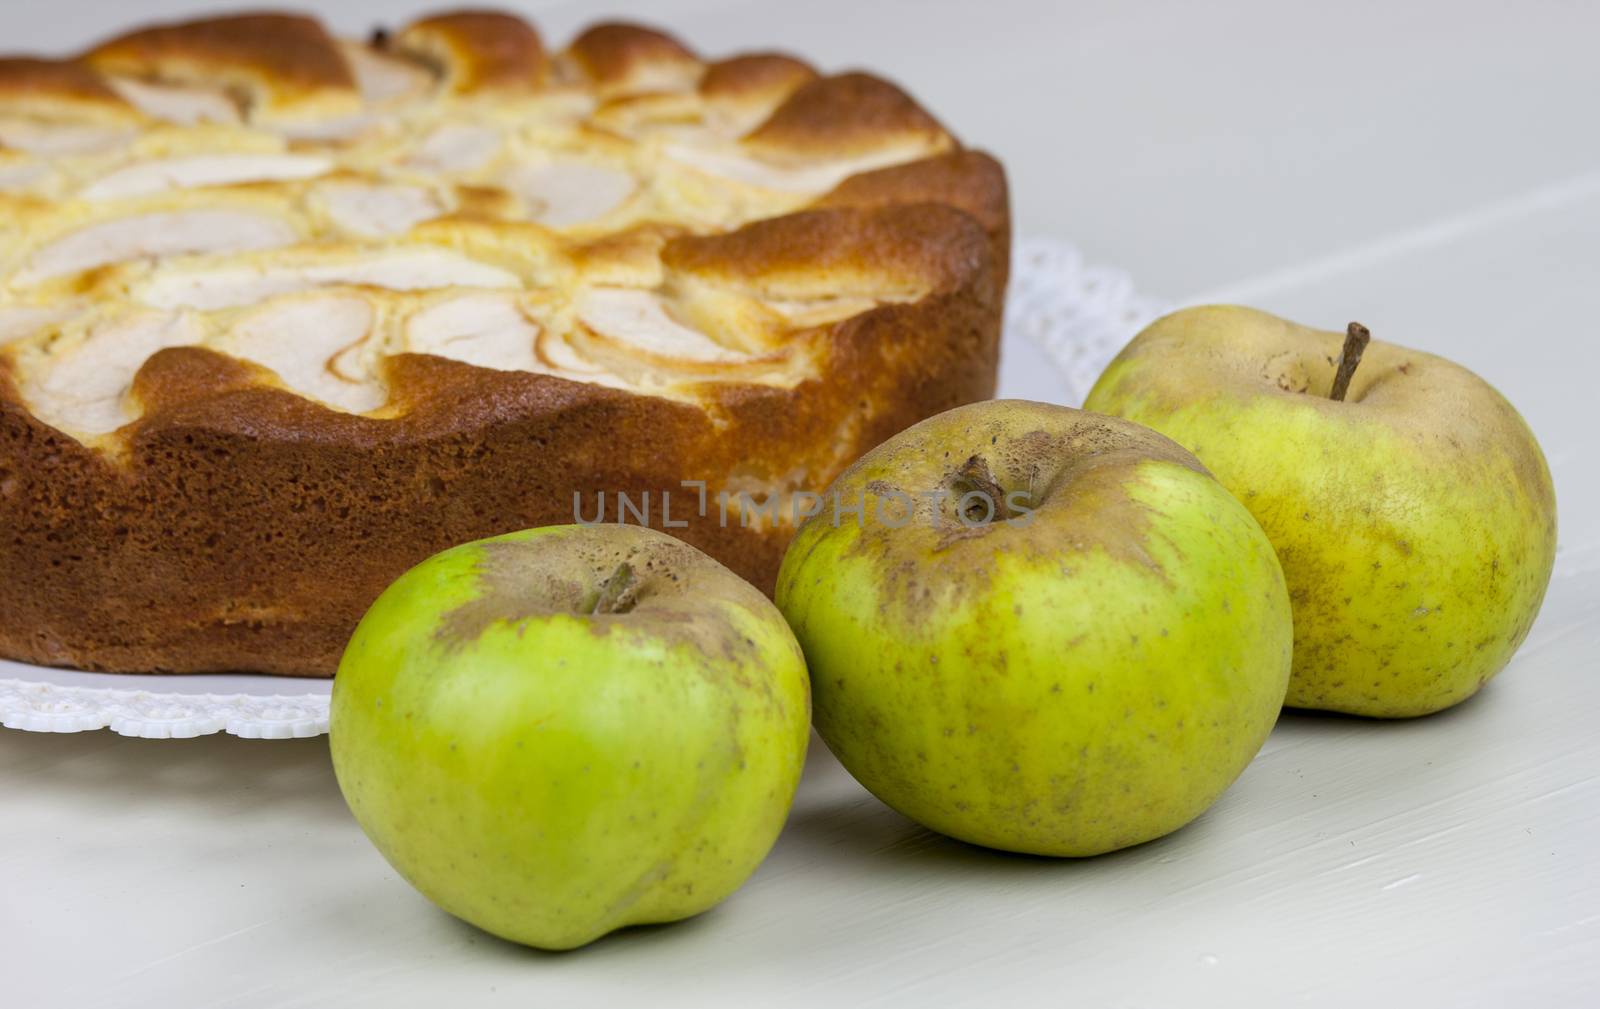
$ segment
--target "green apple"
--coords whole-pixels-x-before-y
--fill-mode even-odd
[[[813,676],[816,728],[847,769],[883,802],[936,831],[989,847],[1047,855],[1089,856],[1163,836],[1196,818],[1242,772],[1274,726],[1288,681],[1291,640],[1289,603],[1279,565],[1259,525],[1188,452],[1162,436],[1128,422],[1046,404],[998,400],[951,410],[914,426],[865,455],[836,481],[794,540],[781,567],[775,596],[805,652]]]
[[[614,525],[547,527],[471,543],[440,553],[401,576],[374,604],[353,635],[335,679],[330,726],[332,756],[340,787],[361,827],[400,874],[445,910],[503,938],[554,950],[580,946],[624,925],[679,920],[710,908],[736,889],[764,858],[784,824],[801,772],[809,733],[809,686],[801,652],[777,609],[757,590],[695,548],[647,528]]]
[[[1552,569],[1556,538],[1555,499],[1548,468],[1532,433],[1510,404],[1477,375],[1440,357],[1381,342],[1371,342],[1356,323],[1344,334],[1314,330],[1248,308],[1217,306],[1185,309],[1157,321],[1130,343],[1100,378],[1086,405],[1149,425],[1191,449],[1253,513],[1277,548],[1294,604],[1294,663],[1289,705],[1383,717],[1419,716],[1446,708],[1471,696],[1505,666],[1536,618]]]

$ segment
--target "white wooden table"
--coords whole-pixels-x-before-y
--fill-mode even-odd
[[[1206,817],[1169,839],[1094,861],[1054,862],[994,855],[929,835],[868,797],[818,745],[787,831],[754,880],[717,911],[685,924],[619,934],[575,955],[550,956],[503,944],[436,911],[395,876],[350,820],[331,776],[325,740],[140,742],[102,733],[53,737],[0,730],[0,1005],[31,1006],[696,1005],[1374,1005],[1406,1006],[1595,1005],[1600,993],[1600,731],[1600,477],[1594,385],[1600,374],[1600,60],[1600,6],[1579,3],[1349,2],[1074,0],[1070,3],[670,0],[649,11],[707,53],[781,42],[828,67],[870,65],[904,81],[966,138],[1000,153],[1011,169],[1020,232],[1073,238],[1095,259],[1127,267],[1148,291],[1179,300],[1234,298],[1332,328],[1358,317],[1380,337],[1446,354],[1490,377],[1524,412],[1548,451],[1563,520],[1557,572],[1541,619],[1510,669],[1479,698],[1434,719],[1395,724],[1287,715],[1253,766]],[[137,17],[195,9],[183,0],[56,0],[0,6],[3,48],[64,50]],[[301,2],[348,31],[404,18],[416,4]],[[1025,351],[1006,362],[1006,393],[1060,398],[1043,363]],[[522,3],[557,41],[603,11],[576,4]]]

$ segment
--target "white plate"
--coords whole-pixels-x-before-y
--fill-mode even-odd
[[[150,738],[187,738],[221,732],[248,738],[296,738],[326,733],[331,681],[245,675],[136,676],[59,670],[0,660],[0,726],[31,731],[75,732],[106,728],[123,735]],[[1160,311],[1159,304],[1138,295],[1128,277],[1114,270],[1085,266],[1077,250],[1062,241],[1035,239],[1018,242],[1008,297],[1000,391],[1004,396],[1080,404],[1098,373],[1121,346]]]

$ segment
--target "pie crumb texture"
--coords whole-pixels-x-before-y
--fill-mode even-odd
[[[0,565],[20,574],[0,600],[0,654],[28,661],[116,671],[249,670],[330,676],[349,629],[388,580],[434,551],[464,540],[573,518],[573,496],[676,493],[674,509],[687,507],[684,479],[763,497],[821,488],[861,452],[926,415],[992,394],[1010,224],[1003,170],[991,157],[965,148],[899,87],[863,72],[827,75],[791,55],[764,52],[707,60],[667,34],[631,24],[598,24],[555,51],[534,27],[506,13],[436,14],[364,41],[339,39],[303,15],[253,14],[153,26],[104,41],[72,59],[0,58],[0,525]],[[676,532],[768,590],[793,522],[759,514],[721,524],[715,505]]]

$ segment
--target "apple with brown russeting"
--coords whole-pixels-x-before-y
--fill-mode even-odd
[[[1343,334],[1307,328],[1250,308],[1213,306],[1181,310],[1155,322],[1129,344],[1100,377],[1085,406],[1147,424],[1189,448],[1251,510],[1278,550],[1294,606],[1295,664],[1287,704],[1381,717],[1421,716],[1470,698],[1505,666],[1534,623],[1551,574],[1556,544],[1556,505],[1551,476],[1533,433],[1510,403],[1478,375],[1441,357],[1374,340],[1356,323]]]

